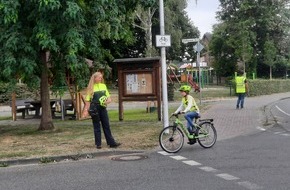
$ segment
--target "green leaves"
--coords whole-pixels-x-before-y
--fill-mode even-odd
[[[36,34],[36,39],[41,50],[44,50],[57,51],[58,49],[57,43],[55,39],[53,39],[52,34],[52,30],[49,28],[52,27],[43,22],[45,21],[39,21],[35,28]]]
[[[69,55],[73,55],[82,50],[85,48],[85,45],[83,37],[81,34],[81,33],[82,32],[75,28],[70,28],[68,32],[66,33],[65,38],[66,41],[68,46],[68,53]]]
[[[289,9],[286,8],[290,1],[289,0],[277,1],[264,1],[242,0],[220,0],[221,4],[221,9],[218,13],[218,17],[221,21],[225,32],[214,30],[214,36],[223,35],[219,37],[223,42],[223,44],[228,44],[229,49],[224,49],[220,54],[227,54],[231,57],[236,59],[232,63],[242,62],[246,68],[248,73],[257,71],[264,75],[268,69],[268,66],[264,63],[270,64],[274,64],[278,63],[273,60],[272,50],[277,55],[285,56],[289,51],[289,44],[290,46],[287,30],[289,31]],[[216,45],[210,46],[216,48],[216,52],[220,51]],[[217,41],[213,41],[210,43],[214,43]],[[269,42],[270,39],[273,42]]]
[[[16,2],[12,1],[2,0],[0,2],[0,15],[4,16],[3,17],[4,24],[8,24],[7,25],[12,23],[16,23],[18,18],[18,12],[17,10],[20,5],[16,0]]]
[[[85,22],[84,21],[82,17],[81,11],[82,11],[78,4],[74,2],[67,1],[66,4],[67,2],[67,7],[64,12],[63,14],[66,19],[66,20],[73,19],[77,19],[81,20],[81,23]]]
[[[13,82],[15,78],[24,78],[26,83],[33,82],[40,76],[42,66],[39,54],[43,50],[51,53],[49,59],[51,67],[51,79],[54,86],[63,85],[63,81],[65,75],[55,74],[55,72],[70,72],[70,76],[80,81],[87,80],[89,71],[88,66],[84,60],[86,58],[93,59],[94,62],[99,62],[105,69],[108,63],[103,60],[109,60],[113,59],[110,49],[114,49],[107,44],[113,44],[121,40],[130,41],[132,37],[130,29],[131,21],[131,14],[137,4],[138,0],[126,0],[123,5],[119,0],[100,0],[96,1],[78,0],[8,0],[0,0],[0,67],[1,71],[0,78]]]
[[[39,5],[39,11],[48,10],[52,11],[60,8],[61,6],[61,4],[59,0],[40,0],[38,1]]]
[[[267,40],[264,45],[264,63],[270,66],[273,66],[275,62],[274,62],[275,60],[277,51],[275,46],[273,40]]]

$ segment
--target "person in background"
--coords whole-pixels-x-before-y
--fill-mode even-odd
[[[94,129],[95,144],[97,149],[101,149],[102,148],[101,143],[102,145],[101,136],[101,124],[103,129],[103,130],[107,144],[111,148],[115,148],[121,145],[121,144],[116,142],[113,137],[111,133],[109,119],[106,107],[112,100],[111,99],[110,94],[108,90],[106,85],[102,82],[103,80],[103,76],[101,72],[95,72],[91,77],[88,85],[86,94],[85,99],[85,105],[83,110],[82,117],[87,117],[89,113],[92,118],[92,121]]]
[[[244,99],[246,94],[248,94],[248,83],[245,76],[244,75],[243,71],[242,70],[238,70],[237,75],[235,78],[236,88],[236,93],[238,97],[237,101],[236,108],[237,109],[241,108],[242,110],[244,107]]]
[[[193,119],[199,116],[199,109],[194,99],[189,93],[191,90],[191,86],[187,85],[182,85],[179,90],[182,97],[181,104],[173,114],[183,113],[185,114],[184,117],[187,121],[187,128],[190,135],[196,134],[197,130],[193,123]],[[193,139],[189,140],[188,144],[194,144],[196,141],[196,139]]]

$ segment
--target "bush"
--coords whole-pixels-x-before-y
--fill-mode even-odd
[[[8,93],[8,89],[9,89],[7,84],[3,83],[0,83],[0,103],[4,103],[8,101],[9,101],[10,97],[11,99],[11,94]]]
[[[261,79],[249,80],[247,78],[249,85],[249,92],[250,96],[254,96],[267,95],[275,93],[279,93],[288,92],[290,91],[290,80],[281,79],[265,80]]]
[[[39,91],[39,89],[30,89],[24,84],[17,84],[15,88],[16,96],[17,99],[29,99],[27,98],[35,99],[40,98]],[[6,104],[10,102],[11,100],[12,92],[11,88],[12,89],[8,84],[4,83],[0,83],[0,103],[2,104]]]

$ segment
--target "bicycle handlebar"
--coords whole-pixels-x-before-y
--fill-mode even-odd
[[[178,118],[178,115],[182,114],[186,114],[183,112],[179,112],[177,113],[172,113],[170,117],[170,118],[174,116],[177,118]]]
[[[170,118],[174,116],[177,118],[178,118],[178,115],[185,114],[185,112],[181,112],[181,111],[177,113],[172,113],[170,117]],[[212,119],[204,119],[199,121],[208,121],[212,122],[214,120]],[[200,118],[200,114],[196,117],[195,118],[195,119],[199,119]]]

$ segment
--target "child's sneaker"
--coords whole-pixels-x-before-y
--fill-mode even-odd
[[[189,142],[186,143],[192,145],[196,143],[196,139],[195,138],[193,139],[189,139]]]

